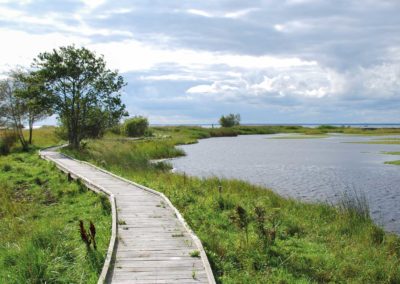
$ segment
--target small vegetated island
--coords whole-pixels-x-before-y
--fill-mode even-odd
[[[52,165],[39,159],[37,150],[44,147],[69,142],[69,147],[60,150],[76,158],[87,161],[121,176],[164,193],[179,210],[204,245],[217,283],[400,283],[400,240],[397,235],[385,232],[371,221],[366,205],[349,197],[336,206],[324,204],[310,204],[281,197],[270,190],[241,181],[212,178],[201,179],[171,172],[168,164],[151,160],[177,157],[185,154],[175,145],[193,143],[204,138],[253,134],[291,133],[295,135],[323,136],[330,132],[350,134],[400,134],[398,129],[364,129],[322,126],[314,129],[297,126],[241,126],[239,115],[229,114],[220,118],[221,128],[183,127],[149,127],[147,118],[138,116],[121,121],[127,113],[118,93],[125,84],[122,77],[107,68],[103,58],[86,49],[70,46],[39,55],[30,70],[14,70],[0,85],[1,130],[0,149],[0,283],[96,283],[102,267],[110,239],[111,224],[110,205],[107,198],[89,191],[78,181],[72,181]],[[55,113],[59,120],[59,127],[43,127],[33,131],[34,122]]]

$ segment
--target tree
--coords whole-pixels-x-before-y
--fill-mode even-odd
[[[17,90],[23,89],[23,83],[19,79],[21,72],[20,70],[11,71],[7,78],[0,81],[0,116],[2,117],[3,123],[13,129],[15,134],[20,142],[23,150],[28,150],[28,144],[23,134],[23,125],[26,120],[27,116],[27,107],[25,101],[21,98],[16,95]]]
[[[77,48],[74,46],[66,46],[50,52],[41,53],[34,61],[33,65],[37,70],[38,75],[44,79],[46,88],[54,97],[54,110],[63,126],[66,130],[69,143],[75,149],[79,148],[80,141],[85,138],[93,137],[94,132],[97,135],[101,133],[101,130],[114,124],[120,120],[122,116],[126,115],[125,106],[121,101],[120,95],[120,91],[125,84],[122,76],[119,76],[117,71],[112,71],[106,68],[106,63],[103,56],[96,56],[96,54],[85,48]],[[98,131],[93,131],[93,127],[98,127]],[[98,123],[100,116],[102,123]]]
[[[52,115],[53,111],[53,98],[50,93],[46,90],[43,78],[40,77],[38,73],[33,72],[29,73],[20,72],[17,76],[20,83],[21,81],[20,88],[15,91],[15,96],[22,100],[25,105],[26,116],[29,129],[29,134],[28,143],[32,145],[32,139],[33,127],[34,123]]]
[[[240,124],[240,120],[241,120],[240,114],[228,114],[230,115],[221,116],[219,123],[220,123],[222,127],[232,127]]]
[[[148,128],[149,123],[147,118],[140,116],[135,116],[135,117],[128,119],[124,122],[124,131],[126,135],[130,137],[134,137],[143,136]]]

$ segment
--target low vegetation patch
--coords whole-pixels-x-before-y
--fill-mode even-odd
[[[66,175],[62,173],[49,163],[40,159],[36,152],[20,153],[15,152],[0,158],[0,283],[97,283],[104,261],[110,238],[111,224],[110,208],[103,204],[100,196],[86,189],[82,184],[75,182],[69,182]],[[90,248],[80,237],[80,219],[85,224],[91,244]]]
[[[398,165],[400,165],[400,160],[396,160],[394,161],[389,161],[385,162],[385,164]],[[384,152],[384,154],[393,155],[400,155],[400,152]]]
[[[392,145],[396,145],[400,144],[400,140],[392,139],[388,139],[386,140],[375,140],[367,141],[353,142],[349,142],[349,143],[366,144],[383,144]]]

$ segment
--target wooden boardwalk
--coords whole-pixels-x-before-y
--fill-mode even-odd
[[[105,268],[104,278],[98,282],[118,283],[216,283],[206,256],[200,242],[187,226],[180,215],[165,196],[145,187],[132,183],[84,162],[78,161],[65,156],[50,148],[41,151],[40,155],[44,158],[54,162],[62,170],[69,173],[75,178],[79,178],[91,188],[106,192],[115,199],[116,207],[116,212],[117,227],[114,233],[115,243],[109,253],[110,266]],[[200,252],[200,257],[190,256],[196,252]]]

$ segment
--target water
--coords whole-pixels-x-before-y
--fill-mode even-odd
[[[390,165],[384,165],[385,161],[400,159],[400,156],[381,154],[385,151],[400,151],[400,145],[356,144],[342,142],[367,141],[373,139],[380,139],[385,137],[367,137],[335,135],[328,138],[316,139],[272,139],[281,135],[252,135],[230,138],[225,137],[200,140],[198,144],[179,146],[186,152],[187,156],[171,160],[175,171],[203,177],[213,176],[242,179],[252,183],[267,187],[284,196],[292,197],[307,201],[323,201],[334,202],[345,191],[365,193],[370,205],[371,215],[375,221],[389,231],[400,233],[400,166]]]

